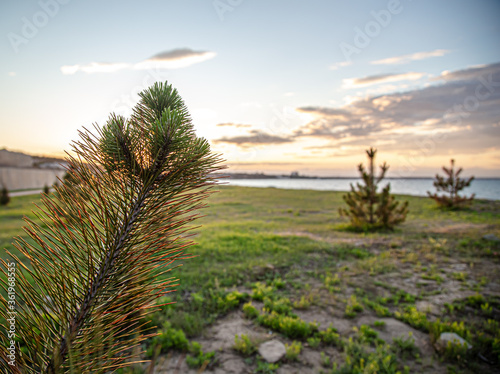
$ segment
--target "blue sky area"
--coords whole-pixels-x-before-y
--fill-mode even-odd
[[[365,161],[364,150],[371,146],[378,148],[379,162],[386,161],[391,165],[389,176],[432,176],[453,157],[469,173],[478,176],[500,176],[500,1],[415,1],[252,0],[112,1],[51,0],[29,1],[5,0],[0,3],[0,147],[37,154],[61,155],[78,136],[78,129],[104,123],[110,112],[128,115],[138,98],[136,94],[156,81],[167,81],[177,88],[190,110],[197,133],[209,140],[214,151],[223,154],[232,172],[300,173],[319,175],[357,175],[356,164]]]

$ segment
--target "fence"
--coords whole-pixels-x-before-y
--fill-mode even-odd
[[[57,177],[62,178],[66,171],[62,169],[44,169],[28,168],[6,167],[0,166],[0,187],[5,187],[9,190],[34,189],[42,188],[45,186],[51,186],[57,182]]]

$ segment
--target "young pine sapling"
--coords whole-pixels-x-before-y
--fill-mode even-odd
[[[362,164],[358,164],[358,169],[361,175],[364,184],[357,183],[355,188],[351,183],[351,191],[342,197],[347,204],[348,208],[339,208],[339,214],[350,218],[351,226],[356,230],[393,229],[395,225],[404,221],[408,212],[408,203],[406,200],[400,207],[398,201],[396,201],[394,195],[390,195],[390,182],[385,186],[381,192],[377,192],[378,185],[384,178],[389,167],[385,162],[381,167],[381,172],[379,176],[375,176],[374,165],[374,161],[377,150],[372,148],[366,151],[369,161],[368,171]]]
[[[438,203],[439,206],[452,209],[462,207],[470,203],[474,199],[475,195],[474,193],[469,197],[459,195],[459,192],[470,185],[474,178],[473,176],[467,179],[461,179],[459,174],[463,171],[462,167],[455,171],[454,167],[455,163],[454,159],[451,159],[451,167],[449,168],[444,167],[442,168],[446,175],[445,177],[436,174],[436,179],[433,184],[437,191],[437,193],[431,194],[428,190],[427,194]],[[439,192],[443,192],[443,195],[438,195]]]

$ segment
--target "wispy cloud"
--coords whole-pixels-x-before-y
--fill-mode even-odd
[[[112,73],[124,69],[131,68],[132,64],[122,63],[91,62],[91,63],[84,65],[77,64],[75,65],[66,65],[61,67],[61,72],[65,75],[70,75],[74,74],[79,71],[84,72],[88,74],[97,73]]]
[[[211,59],[216,56],[216,52],[206,51],[196,51],[186,48],[178,49],[162,52],[146,60],[134,65],[134,69],[144,70],[153,68],[168,69],[175,69],[187,67]]]
[[[248,128],[252,126],[253,125],[245,124],[238,124],[230,122],[226,122],[228,123],[220,123],[215,126],[222,127],[227,127],[244,128]]]
[[[8,72],[8,76],[12,77],[16,76],[16,72],[10,71],[12,72]]]
[[[476,79],[480,79],[484,80],[485,77],[498,74],[498,70],[500,69],[500,62],[495,64],[483,65],[472,66],[466,69],[459,70],[451,72],[449,71],[444,71],[437,77],[433,79],[435,80],[454,81]]]
[[[344,61],[333,64],[328,68],[331,70],[338,70],[339,68],[346,67],[352,65],[352,61]]]
[[[373,61],[372,60],[371,64],[375,64],[392,65],[406,64],[412,61],[421,60],[434,57],[440,57],[450,52],[449,50],[441,49],[436,50],[427,52],[420,52],[394,57]]]
[[[288,143],[292,142],[294,140],[287,137],[269,134],[263,131],[259,130],[250,130],[247,135],[242,135],[230,137],[225,137],[218,139],[214,140],[214,142],[221,143],[226,143],[233,144],[244,147],[255,145],[266,145]]]
[[[195,51],[188,48],[182,48],[161,52],[145,60],[135,64],[122,62],[115,63],[103,62],[93,62],[86,64],[65,65],[61,67],[61,72],[65,75],[71,75],[80,71],[88,74],[97,73],[112,73],[126,69],[142,70],[155,69],[175,69],[184,68],[210,59],[216,56],[216,52],[206,51]]]
[[[343,88],[352,88],[363,87],[383,83],[400,81],[405,80],[416,80],[422,78],[426,74],[417,72],[410,72],[406,73],[401,73],[399,74],[393,73],[376,75],[358,78],[351,78],[343,80]]]

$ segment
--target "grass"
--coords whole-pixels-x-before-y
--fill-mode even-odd
[[[500,268],[500,248],[481,238],[486,233],[500,234],[500,207],[498,203],[475,202],[467,211],[449,211],[438,209],[433,201],[427,198],[404,196],[409,202],[409,214],[406,221],[392,232],[356,233],[345,229],[347,222],[338,215],[338,208],[344,205],[341,192],[284,190],[223,186],[220,192],[211,197],[194,240],[199,243],[188,250],[194,257],[172,272],[181,280],[177,291],[160,300],[158,305],[174,301],[149,317],[160,335],[145,342],[143,347],[151,357],[159,350],[161,356],[175,350],[189,356],[192,368],[217,364],[217,353],[204,353],[194,340],[200,341],[215,322],[234,312],[247,317],[245,321],[256,331],[265,327],[287,344],[289,357],[286,363],[300,369],[303,349],[315,350],[321,359],[317,364],[318,372],[345,372],[385,366],[388,372],[435,372],[419,355],[413,340],[404,338],[381,342],[379,331],[385,330],[382,321],[374,329],[357,322],[361,318],[395,318],[426,336],[430,345],[441,331],[460,331],[472,341],[473,353],[457,358],[456,352],[434,352],[435,364],[459,372],[495,372],[500,361],[500,302],[495,278]],[[40,201],[38,195],[13,197],[9,206],[0,208],[0,247],[18,253],[11,244],[13,236],[22,235],[23,215],[34,219],[32,202]],[[252,344],[241,335],[235,343],[238,347],[225,353],[246,356],[249,372],[274,372],[279,366],[263,363]],[[315,313],[322,313],[334,318],[341,319],[358,328],[357,332],[339,334],[333,326],[314,324]],[[434,315],[418,308],[418,302],[433,302],[437,310]],[[453,289],[458,298],[437,302]],[[298,314],[310,317],[306,322]]]

